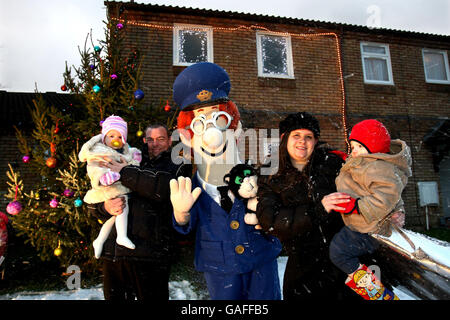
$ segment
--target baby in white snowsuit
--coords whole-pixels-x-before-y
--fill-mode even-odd
[[[125,207],[120,215],[112,217],[105,222],[102,227],[97,238],[93,241],[94,252],[97,259],[100,257],[104,243],[115,223],[117,234],[116,242],[120,245],[124,246],[130,249],[135,249],[135,245],[127,236],[128,209],[127,195],[131,190],[121,184],[119,180],[121,174],[111,171],[109,168],[101,167],[100,163],[105,160],[102,158],[106,156],[117,161],[125,160],[127,164],[135,165],[139,165],[142,158],[141,152],[136,148],[132,148],[126,143],[127,135],[127,124],[121,117],[112,115],[103,122],[101,134],[95,136],[83,145],[79,154],[80,161],[87,162],[87,173],[90,178],[92,189],[87,192],[84,198],[84,202],[89,203],[98,203],[121,196],[125,196]]]

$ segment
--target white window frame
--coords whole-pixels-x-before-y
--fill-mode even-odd
[[[279,78],[290,79],[294,79],[294,73],[292,51],[291,39],[290,35],[281,35],[278,33],[267,32],[257,31],[256,34],[257,56],[258,72],[259,77]],[[282,37],[286,39],[287,69],[287,75],[271,73],[264,73],[263,67],[261,39],[264,36],[275,36]]]
[[[207,53],[206,62],[214,62],[213,59],[214,54],[213,53],[213,28],[210,26],[201,25],[181,24],[174,24],[173,33],[173,66],[189,66],[195,63],[193,63],[178,61],[180,60],[179,49],[179,32],[177,31],[184,30],[196,30],[205,31],[207,36]]]
[[[362,62],[362,66],[364,79],[364,83],[371,84],[394,85],[393,75],[391,63],[390,52],[388,44],[369,42],[360,42],[360,49]],[[364,58],[373,58],[382,59],[386,61],[388,76],[388,81],[367,79],[365,69],[366,71]],[[382,47],[385,49],[385,54],[371,53],[365,53],[363,47],[366,45]]]
[[[422,51],[423,64],[425,77],[426,82],[429,83],[450,84],[450,71],[449,66],[448,55],[446,50],[442,50],[432,49],[423,48]],[[447,80],[443,80],[431,79],[428,78],[427,71],[425,64],[425,53],[438,53],[443,55],[444,59],[444,66],[447,77]]]

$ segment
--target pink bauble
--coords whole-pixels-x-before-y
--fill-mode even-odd
[[[70,189],[65,189],[63,193],[65,197],[69,197],[69,198],[73,196],[74,194],[74,192]]]
[[[59,203],[57,199],[55,198],[51,200],[50,203],[49,203],[52,208],[56,208],[57,207]]]
[[[24,155],[22,159],[22,160],[24,163],[28,163],[30,160],[30,156],[28,155]]]
[[[18,201],[13,201],[8,204],[6,209],[9,214],[14,215],[18,214],[22,209],[22,206],[20,202]]]

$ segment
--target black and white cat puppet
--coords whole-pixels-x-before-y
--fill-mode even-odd
[[[257,183],[258,175],[256,169],[252,166],[248,164],[238,164],[232,168],[229,173],[224,176],[224,181],[233,195],[237,198],[243,201],[247,208],[247,212],[244,217],[245,223],[252,225],[258,225],[258,220],[256,216],[257,197],[256,197],[258,188]]]

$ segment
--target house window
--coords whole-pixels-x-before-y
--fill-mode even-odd
[[[179,66],[188,66],[198,62],[213,62],[213,27],[196,25],[175,24],[173,30],[173,64]]]
[[[258,76],[263,77],[285,78],[294,79],[292,56],[291,40],[289,36],[280,36],[280,35],[263,32],[257,32],[256,36],[257,44]]]
[[[391,64],[390,57],[389,46],[385,44],[361,42],[361,53],[363,69],[364,79],[364,83],[375,84],[381,84],[394,85],[393,80]]]
[[[438,50],[426,49],[422,49],[423,62],[426,82],[433,83],[439,83],[448,84],[450,83],[449,74],[449,66],[447,52]]]

